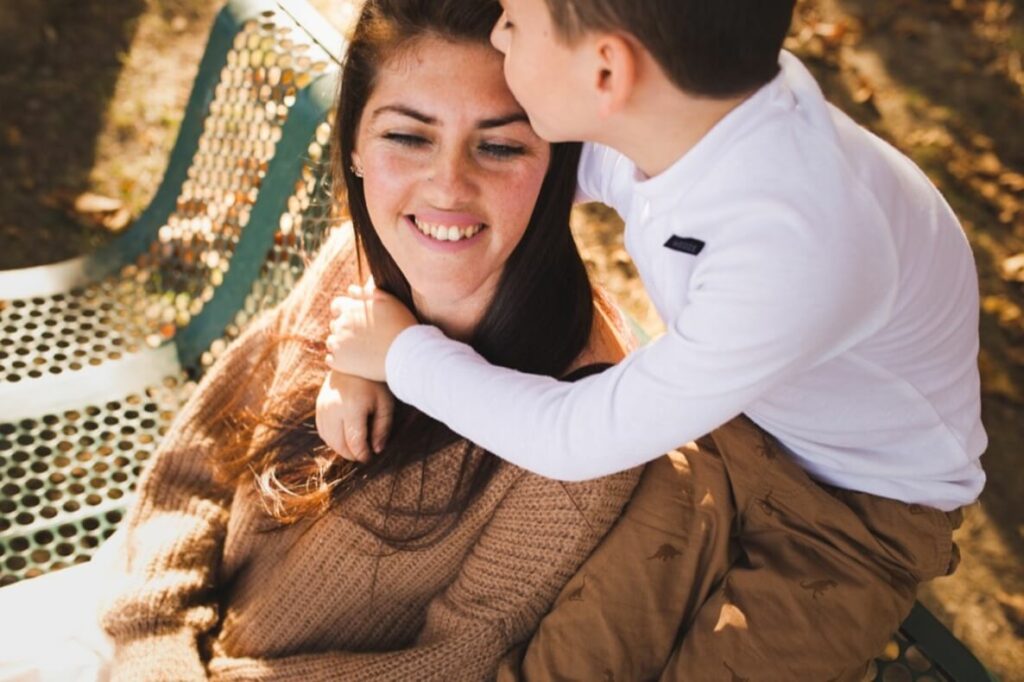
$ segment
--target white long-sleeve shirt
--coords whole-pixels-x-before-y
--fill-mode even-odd
[[[586,145],[579,174],[580,192],[614,207],[626,221],[625,244],[668,331],[602,374],[572,384],[491,366],[465,345],[448,339],[436,328],[418,325],[403,332],[388,351],[385,374],[394,394],[512,463],[548,477],[579,481],[635,466],[703,435],[742,412],[778,439],[813,478],[837,486],[949,510],[975,500],[986,480],[978,460],[987,443],[980,416],[977,276],[970,248],[954,214],[930,181],[910,160],[827,103],[814,79],[796,57],[783,52],[779,76],[730,113],[693,148],[664,173],[647,180],[625,156],[605,147]]]

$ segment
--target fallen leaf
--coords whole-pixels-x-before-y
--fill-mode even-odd
[[[995,147],[995,143],[992,138],[984,134],[976,133],[971,136],[971,141],[974,146],[980,149],[992,151]]]
[[[1007,619],[1016,632],[1020,635],[1024,634],[1024,594],[1007,594],[1004,592],[1000,591],[995,594],[996,601],[1000,604]]]
[[[873,89],[870,86],[864,85],[856,89],[852,94],[852,98],[855,103],[860,104],[865,104],[871,101],[875,94]]]
[[[835,46],[839,44],[848,31],[848,27],[843,21],[834,23],[824,22],[814,25],[814,32],[823,39],[831,46]]]
[[[972,183],[984,198],[991,201],[995,199],[998,195],[998,187],[997,183],[980,181],[976,183]]]
[[[998,157],[993,152],[986,152],[979,157],[977,163],[977,167],[980,173],[992,176],[998,176],[1004,168]]]
[[[72,207],[76,212],[85,214],[102,213],[106,213],[118,211],[123,207],[123,202],[120,200],[100,195],[90,192],[86,192],[77,196],[74,200]]]
[[[1008,281],[1020,282],[1024,282],[1024,253],[1020,253],[1005,259],[1000,265],[1000,272],[1003,278]]]
[[[107,229],[113,232],[118,232],[122,230],[129,224],[131,217],[131,212],[125,207],[123,207],[101,218],[101,224]]]
[[[1024,175],[1013,172],[1009,172],[999,175],[999,181],[1000,183],[1009,190],[1017,192],[1024,191]]]

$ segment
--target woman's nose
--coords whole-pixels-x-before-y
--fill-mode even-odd
[[[431,201],[434,205],[442,208],[449,207],[455,207],[473,198],[476,192],[477,188],[472,159],[464,152],[452,150],[437,154],[431,165],[426,183]]]

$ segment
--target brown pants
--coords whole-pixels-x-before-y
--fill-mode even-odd
[[[498,679],[623,681],[652,680],[859,680],[870,659],[879,653],[911,609],[919,583],[953,571],[957,559],[951,533],[961,515],[865,494],[831,488],[813,482],[778,446],[772,438],[743,416],[684,449],[651,463],[622,518],[567,585],[531,641],[505,658]]]

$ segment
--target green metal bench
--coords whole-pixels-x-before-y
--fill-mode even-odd
[[[342,39],[301,0],[231,0],[216,19],[165,176],[152,202],[126,234],[99,252],[59,264],[0,273],[0,545],[0,586],[88,559],[119,522],[139,472],[192,385],[252,316],[284,298],[333,224],[323,169],[330,129],[326,119],[333,104]]]
[[[337,228],[327,174],[329,119],[344,40],[302,0],[230,0],[216,19],[165,175],[152,202],[126,234],[96,253],[59,264],[0,273],[0,587],[87,560],[120,522],[140,471],[197,379],[256,314],[282,301],[331,229]],[[992,679],[978,660],[923,607],[918,605],[870,670],[868,680],[979,681]]]

